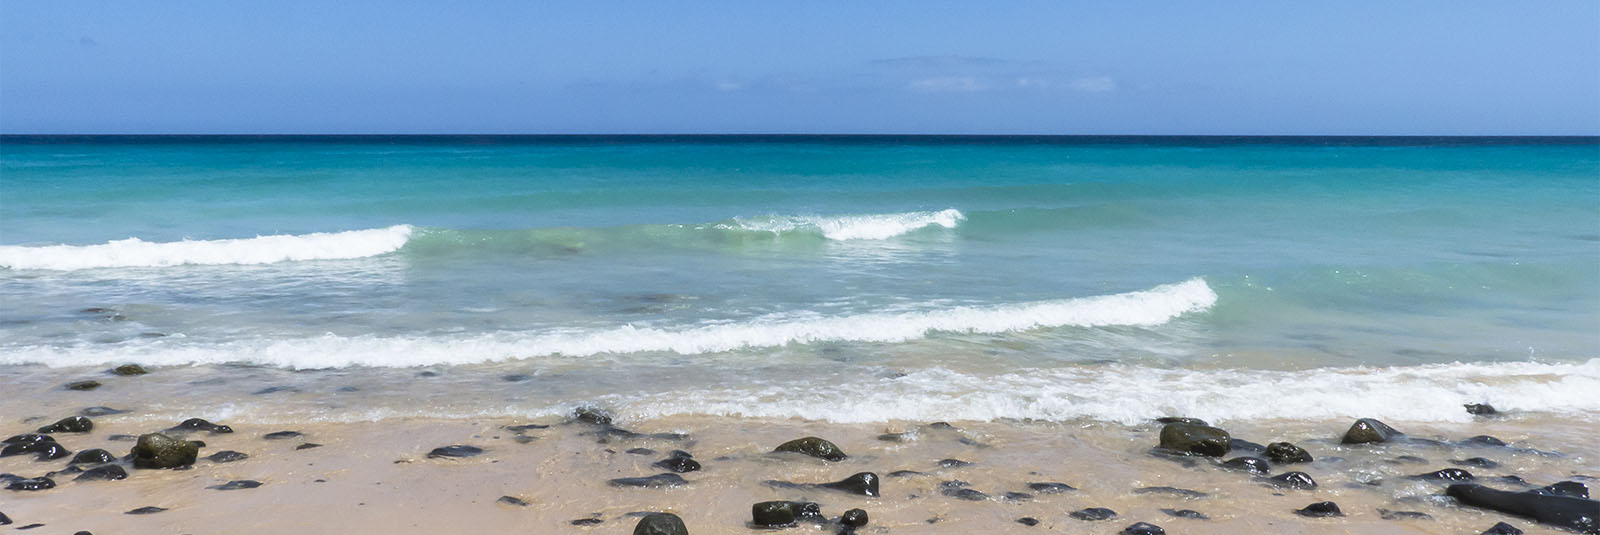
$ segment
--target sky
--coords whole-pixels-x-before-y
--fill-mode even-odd
[[[6,0],[0,3],[0,133],[304,134],[647,133],[1503,135],[1600,135],[1600,3],[1593,0],[1520,2],[1394,1],[1307,2],[1047,1],[557,1],[149,1]]]

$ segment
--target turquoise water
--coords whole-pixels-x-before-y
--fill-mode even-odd
[[[1529,140],[729,138],[147,140],[139,143],[12,138],[0,144],[1,363],[17,366],[100,366],[128,361],[176,365],[256,364],[289,368],[400,368],[436,365],[508,367],[598,376],[602,371],[649,370],[675,388],[716,389],[782,368],[821,370],[794,375],[792,381],[838,381],[837,373],[1079,374],[1106,364],[1168,370],[1283,370],[1501,362],[1580,365],[1600,355],[1600,144],[1593,139]],[[595,379],[596,395],[620,395],[638,384]]]

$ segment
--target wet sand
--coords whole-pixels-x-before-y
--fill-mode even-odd
[[[621,422],[617,426],[642,434],[681,433],[683,438],[606,434],[603,427],[554,416],[536,420],[392,419],[374,422],[295,424],[216,420],[235,429],[231,434],[187,433],[206,444],[193,468],[184,470],[131,469],[125,481],[76,481],[64,473],[53,490],[0,492],[0,509],[19,526],[43,522],[41,533],[324,533],[347,532],[420,533],[630,533],[640,511],[673,511],[696,535],[761,533],[749,525],[751,503],[769,500],[814,500],[831,519],[854,507],[868,511],[871,522],[858,533],[1114,533],[1139,520],[1162,526],[1169,533],[1477,533],[1502,520],[1531,533],[1555,532],[1530,521],[1456,505],[1440,495],[1447,483],[1411,480],[1404,477],[1445,468],[1465,468],[1491,487],[1521,489],[1493,478],[1514,474],[1537,486],[1600,475],[1600,456],[1590,424],[1510,416],[1444,425],[1390,422],[1413,437],[1444,442],[1339,446],[1348,421],[1231,423],[1223,425],[1236,437],[1260,443],[1287,440],[1308,449],[1315,462],[1273,466],[1272,474],[1304,470],[1320,484],[1313,490],[1278,489],[1246,473],[1226,470],[1203,458],[1190,462],[1151,454],[1161,425],[1030,422],[951,422],[951,428],[920,423],[856,424],[718,417],[683,417]],[[154,432],[176,423],[131,413],[97,418],[90,434],[56,433],[57,440],[73,452],[99,447],[124,456],[134,442],[109,440],[112,435]],[[655,475],[666,470],[652,466],[677,448],[689,452],[704,468],[681,474],[688,484],[674,489],[617,488],[609,479]],[[816,483],[838,480],[861,471],[881,476],[880,498],[823,489],[779,488],[763,483],[770,480]],[[793,453],[769,453],[778,443],[815,435],[835,442],[850,458],[833,463]],[[65,468],[68,458],[37,462],[30,456],[0,457],[0,472],[30,477]],[[1302,518],[1293,511],[1320,501],[1336,501],[1346,517]],[[479,445],[485,452],[468,458],[428,458],[430,449],[454,444]],[[9,415],[0,434],[31,432],[56,416],[29,421]],[[1090,506],[1116,510],[1116,518],[1091,523],[1067,515]],[[1473,448],[1455,442],[1485,433],[1506,440],[1511,446]],[[1028,489],[1029,482],[1061,482],[1077,489],[1051,495]],[[1384,520],[1378,509],[1423,512],[1432,519]],[[247,453],[245,460],[218,464],[204,458],[223,449]],[[971,501],[942,493],[942,488],[970,488],[987,497]],[[238,480],[260,481],[258,488],[223,490],[207,488]],[[1487,469],[1450,463],[1474,456],[1501,464]],[[1175,518],[1162,509],[1191,509],[1210,519]],[[304,436],[269,441],[262,435],[289,429]],[[147,505],[168,510],[143,516],[124,513]],[[1204,494],[1187,497],[1174,490],[1139,492],[1146,487],[1170,487]],[[802,525],[793,532],[833,532],[835,527]],[[514,432],[504,426],[531,423],[550,427]],[[943,458],[970,462],[971,466],[941,467]],[[497,502],[503,495],[527,502],[525,506]],[[580,527],[571,521],[592,518],[601,522]],[[1036,527],[1017,523],[1023,517],[1036,518]]]

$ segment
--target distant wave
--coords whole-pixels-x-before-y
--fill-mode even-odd
[[[817,231],[830,240],[884,240],[926,227],[937,226],[949,229],[956,228],[966,217],[954,208],[937,211],[927,211],[881,214],[826,216],[772,216],[737,220],[734,225],[723,225],[719,227],[778,233],[806,230]]]
[[[288,261],[362,258],[393,252],[404,246],[413,233],[413,227],[405,224],[384,228],[328,233],[259,236],[254,238],[207,240],[187,240],[172,242],[149,242],[136,238],[111,241],[100,245],[0,246],[0,267],[16,269],[71,270],[117,267],[160,267],[186,265],[265,264]]]
[[[607,353],[665,352],[696,354],[831,341],[900,342],[922,338],[936,332],[967,333],[998,333],[1067,326],[1088,327],[1120,325],[1150,326],[1162,324],[1184,314],[1208,310],[1218,297],[1201,278],[1147,290],[1100,296],[981,307],[954,307],[914,312],[860,314],[799,319],[758,318],[741,322],[695,326],[674,330],[626,326],[603,330],[536,333],[501,333],[466,336],[424,337],[326,336],[302,339],[193,343],[177,337],[112,345],[90,344],[68,347],[42,346],[15,347],[0,351],[0,364],[42,364],[52,366],[75,366],[133,362],[156,365],[239,362],[295,368],[332,368],[354,366],[415,366],[441,364],[465,364],[554,355],[578,357]]]

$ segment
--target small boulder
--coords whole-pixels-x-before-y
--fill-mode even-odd
[[[679,473],[685,473],[697,471],[701,469],[701,464],[691,458],[675,456],[653,463],[653,466]]]
[[[128,475],[121,465],[111,464],[102,466],[87,470],[76,477],[73,481],[85,481],[102,480],[106,481],[127,479]]]
[[[1264,459],[1256,457],[1239,457],[1222,462],[1221,466],[1226,469],[1246,471],[1255,474],[1266,474],[1270,472],[1270,464]]]
[[[838,461],[848,458],[846,454],[831,442],[817,437],[806,437],[786,442],[775,448],[773,452],[794,452],[830,461]]]
[[[85,464],[100,464],[115,461],[115,457],[109,452],[103,449],[96,448],[79,452],[68,464],[70,465]]]
[[[93,380],[81,380],[67,383],[63,385],[63,389],[78,391],[88,391],[96,389],[103,385],[99,381]]]
[[[688,535],[688,530],[679,516],[669,513],[652,513],[642,518],[636,525],[632,535]]]
[[[1122,535],[1166,535],[1164,529],[1156,525],[1144,522],[1138,522],[1124,528],[1119,534]]]
[[[1116,517],[1117,513],[1109,508],[1091,507],[1069,513],[1070,518],[1087,521],[1098,521],[1111,519]]]
[[[1026,526],[1037,526],[1040,522],[1039,520],[1033,517],[1022,517],[1015,520],[1015,522]]]
[[[215,434],[219,434],[232,433],[233,431],[230,426],[217,424],[198,418],[190,418],[167,430],[173,432],[181,432],[206,431]]]
[[[124,364],[111,370],[112,374],[120,376],[135,376],[144,375],[150,373],[144,368],[137,364]]]
[[[1303,472],[1293,471],[1269,478],[1268,482],[1274,486],[1282,488],[1287,488],[1304,490],[1317,488],[1317,483],[1310,475]]]
[[[1157,423],[1166,424],[1180,423],[1185,424],[1203,426],[1210,426],[1206,421],[1200,419],[1188,417],[1172,417],[1162,417],[1154,419]]]
[[[619,478],[608,480],[609,485],[615,487],[658,488],[671,488],[686,485],[688,482],[676,474],[672,473],[663,473],[652,476],[643,477]]]
[[[792,526],[801,518],[809,517],[814,519],[821,517],[819,504],[808,502],[780,501],[769,501],[752,504],[752,523],[759,527],[781,527]]]
[[[1265,457],[1269,460],[1275,463],[1284,464],[1305,463],[1314,461],[1312,457],[1306,450],[1291,443],[1285,442],[1276,442],[1268,445],[1265,452]]]
[[[15,491],[35,491],[51,489],[56,486],[55,481],[48,477],[36,477],[38,478],[17,479],[11,480],[5,489]]]
[[[1341,444],[1356,444],[1379,443],[1386,442],[1405,435],[1401,432],[1375,419],[1363,418],[1356,421],[1347,431],[1341,440]]]
[[[526,501],[519,498],[507,495],[504,495],[496,500],[498,503],[515,506],[524,507],[531,505]]]
[[[263,439],[268,440],[279,440],[304,436],[301,432],[285,430],[287,431],[281,431],[269,433],[262,436]]]
[[[205,488],[225,491],[230,490],[251,489],[259,487],[263,484],[258,481],[252,480],[234,480],[221,485],[211,486]]]
[[[104,416],[127,413],[127,410],[122,410],[104,406],[86,407],[78,412],[80,416],[91,417],[97,417]]]
[[[1498,412],[1494,407],[1486,403],[1471,403],[1463,405],[1468,413],[1475,416],[1487,416],[1497,414]]]
[[[147,506],[127,511],[123,514],[136,515],[141,515],[159,513],[167,510],[166,508],[151,506]]]
[[[1509,524],[1504,522],[1499,522],[1486,530],[1480,535],[1523,535],[1524,531]]]
[[[1177,509],[1165,508],[1160,510],[1166,514],[1173,517],[1200,520],[1209,520],[1208,516],[1200,512],[1189,509]]]
[[[861,472],[836,482],[819,484],[818,487],[831,489],[856,494],[874,497],[880,496],[879,487],[879,478],[875,473],[867,472]]]
[[[1032,482],[1027,484],[1029,489],[1042,494],[1053,494],[1076,490],[1075,488],[1064,483],[1054,482]]]
[[[1454,468],[1448,468],[1431,472],[1409,476],[1410,479],[1432,481],[1466,481],[1474,479],[1473,475],[1465,470]]]
[[[857,508],[845,511],[841,517],[840,522],[842,525],[854,528],[864,526],[869,523],[869,517],[866,511],[862,509]]]
[[[461,458],[475,456],[483,453],[485,451],[480,447],[468,445],[451,445],[432,449],[427,456],[429,458]]]
[[[613,418],[609,412],[601,408],[590,406],[583,406],[574,409],[574,419],[579,422],[604,426],[612,424]]]
[[[1219,428],[1185,423],[1173,423],[1164,425],[1160,433],[1160,449],[1186,454],[1216,457],[1226,455],[1230,449],[1230,438],[1227,432]]]
[[[1317,518],[1328,517],[1335,517],[1344,516],[1342,512],[1335,502],[1328,501],[1312,503],[1301,509],[1295,511],[1295,513],[1301,516]]]
[[[137,468],[157,469],[174,468],[192,465],[197,457],[199,447],[191,442],[177,439],[158,433],[142,434],[131,451],[133,458],[133,465]]]
[[[91,431],[94,426],[93,422],[88,418],[80,416],[74,416],[59,420],[53,424],[42,427],[37,430],[38,433],[86,433]]]
[[[1541,523],[1573,530],[1584,533],[1600,533],[1600,502],[1581,498],[1540,493],[1536,491],[1513,492],[1494,489],[1475,484],[1450,484],[1445,493],[1465,505],[1498,511],[1504,513],[1530,518]]]
[[[230,450],[224,450],[211,455],[205,458],[213,463],[225,463],[238,461],[248,458],[248,454]]]

